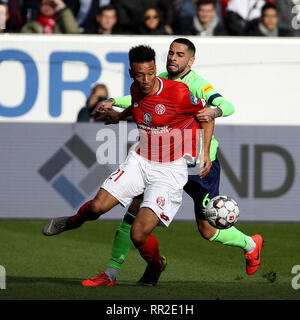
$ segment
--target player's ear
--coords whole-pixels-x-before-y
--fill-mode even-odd
[[[190,58],[188,64],[190,67],[191,67],[195,60],[195,57],[194,56]]]
[[[130,68],[129,70],[129,74],[131,78],[135,78],[133,76],[133,72]]]

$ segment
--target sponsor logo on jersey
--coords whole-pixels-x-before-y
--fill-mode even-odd
[[[209,91],[213,89],[213,86],[209,84],[209,85],[206,86],[202,88],[202,90],[205,94],[209,92]]]
[[[196,105],[199,103],[199,99],[196,97],[194,95],[191,91],[190,93],[190,97],[193,104]]]
[[[154,135],[157,134],[169,133],[170,132],[172,128],[169,128],[169,126],[153,127],[146,126],[142,124],[137,124],[138,128],[147,132]]]
[[[144,113],[143,117],[144,121],[144,123],[149,124],[153,123],[152,122],[152,114],[150,113]]]
[[[159,115],[161,115],[165,113],[166,109],[166,108],[163,104],[159,104],[155,106],[155,113]]]
[[[138,102],[134,102],[133,105],[133,107],[138,107],[139,106]]]

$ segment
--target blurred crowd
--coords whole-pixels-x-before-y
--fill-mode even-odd
[[[63,34],[109,34],[166,35],[229,36],[266,36],[271,37],[300,36],[300,0],[0,0],[0,33],[24,33]]]

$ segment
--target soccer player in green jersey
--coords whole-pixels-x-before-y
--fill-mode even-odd
[[[220,170],[220,165],[217,158],[217,153],[219,142],[212,136],[210,147],[210,159],[204,158],[205,165],[204,170],[201,175],[190,175],[187,183],[184,188],[187,193],[193,199],[196,222],[200,233],[204,239],[226,245],[243,249],[246,262],[246,272],[250,275],[256,273],[261,261],[261,251],[263,243],[263,239],[261,235],[247,236],[235,227],[223,230],[216,229],[207,222],[204,215],[204,209],[208,201],[219,194]],[[183,38],[178,38],[171,43],[168,53],[166,68],[168,72],[163,72],[159,76],[167,79],[184,82],[195,96],[206,100],[210,107],[200,111],[197,117],[200,122],[208,122],[213,120],[218,117],[231,115],[234,111],[233,105],[218,93],[212,85],[203,78],[195,73],[191,67],[195,59],[195,47],[193,43],[187,39]],[[85,285],[96,286],[111,286],[116,283],[116,279],[123,263],[132,245],[130,238],[130,230],[142,200],[142,196],[134,199],[118,229],[114,240],[111,257],[106,271],[95,278],[85,281]],[[131,105],[131,95],[119,98],[111,99],[101,102],[93,113],[100,112],[103,110],[110,110],[109,113],[116,123],[121,115],[109,109],[114,105],[126,108]],[[80,219],[85,221],[89,219],[81,216]]]

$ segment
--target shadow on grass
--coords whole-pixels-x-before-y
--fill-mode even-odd
[[[81,281],[85,280],[84,279],[74,278],[69,278],[49,277],[27,277],[19,276],[21,277],[15,276],[8,276],[7,275],[6,280],[8,284],[40,284],[45,283],[62,284],[67,285],[65,284],[71,285],[75,285],[77,286],[81,284]]]
[[[2,299],[21,299],[25,297],[28,299],[78,299],[125,300],[156,300],[159,295],[168,300],[267,300],[271,299],[280,300],[284,299],[299,300],[299,295],[289,285],[282,283],[271,282],[261,278],[254,282],[250,283],[242,280],[240,281],[235,280],[231,282],[209,281],[160,281],[157,286],[151,287],[137,286],[135,281],[119,280],[115,286],[111,287],[81,287],[81,281],[85,279],[76,278],[54,277],[41,277],[7,276],[7,290],[3,291]]]
[[[71,278],[49,277],[35,277],[13,276],[8,276],[7,275],[6,280],[8,284],[58,284],[69,285],[80,286],[81,288],[81,282],[86,279],[80,278]],[[136,282],[128,281],[119,281],[117,287],[139,287],[141,286],[137,286]]]

